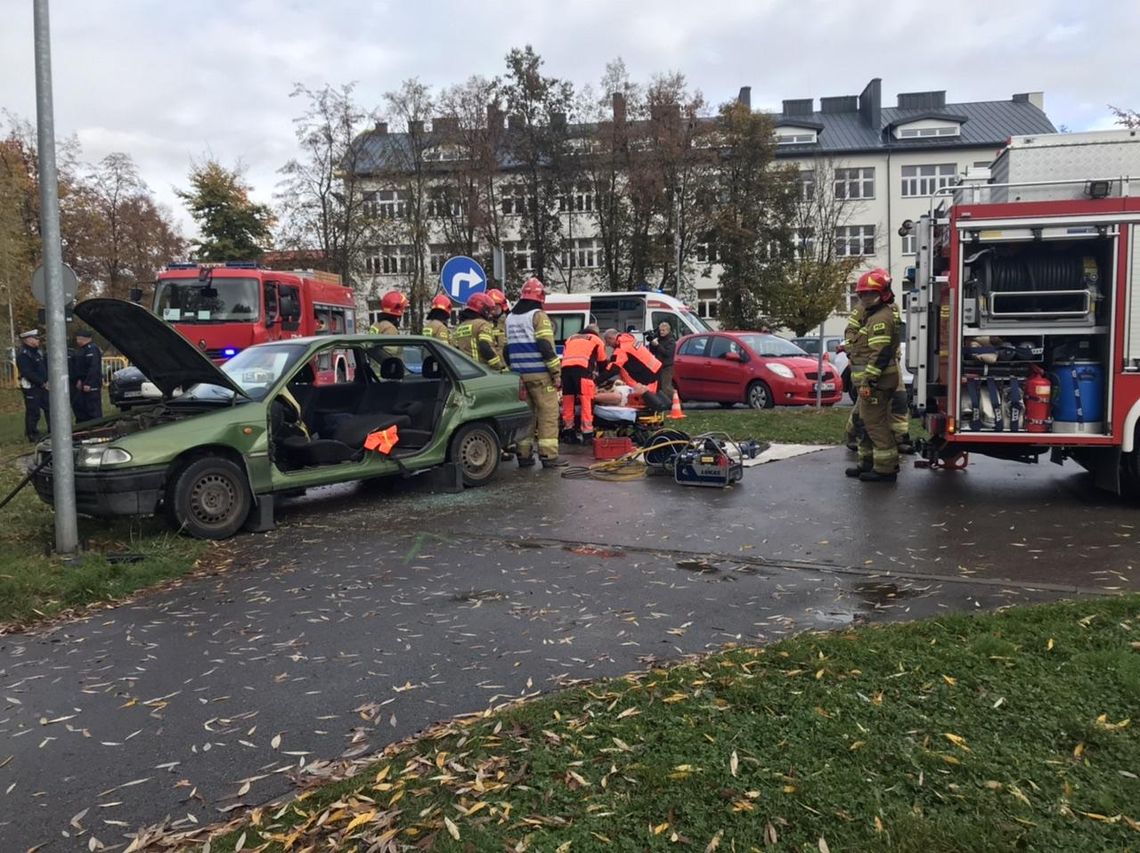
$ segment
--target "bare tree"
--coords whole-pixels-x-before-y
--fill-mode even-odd
[[[290,160],[278,172],[284,176],[276,195],[280,220],[279,243],[286,248],[314,252],[323,257],[327,269],[340,275],[347,284],[354,285],[356,271],[363,268],[363,253],[373,224],[364,199],[366,174],[372,162],[371,154],[360,133],[375,117],[354,102],[354,83],[334,88],[328,85],[316,90],[297,83],[290,97],[305,99],[305,112],[294,120],[297,138],[304,155]]]
[[[1115,106],[1109,105],[1109,108],[1116,118],[1116,124],[1131,129],[1140,128],[1140,113],[1133,109],[1119,108]]]
[[[411,310],[411,328],[420,329],[431,288],[428,283],[427,262],[431,225],[429,208],[434,179],[434,168],[429,152],[436,143],[426,127],[434,112],[434,101],[430,88],[415,78],[404,81],[400,88],[386,93],[385,98],[388,116],[404,132],[390,137],[385,171],[398,193],[400,216],[396,221],[397,231],[408,249],[410,264],[406,274]]]
[[[446,89],[440,96],[439,106],[447,118],[445,127],[433,126],[441,152],[439,167],[441,174],[435,187],[436,215],[441,223],[444,240],[450,254],[465,254],[483,261],[486,269],[490,270],[490,249],[503,243],[503,224],[496,183],[499,172],[499,148],[502,142],[502,114],[498,107],[500,84],[497,80],[474,75],[464,83]]]
[[[792,188],[791,233],[781,252],[773,252],[772,263],[780,268],[780,279],[765,292],[765,312],[775,324],[792,329],[796,335],[803,335],[826,320],[842,304],[851,273],[860,265],[864,247],[852,245],[843,234],[864,207],[862,201],[845,199],[846,193],[836,191],[837,172],[844,166],[829,158],[819,157],[812,161],[809,169],[788,171],[785,176]]]

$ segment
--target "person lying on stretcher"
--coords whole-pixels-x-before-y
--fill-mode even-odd
[[[646,385],[640,384],[628,385],[620,379],[613,379],[611,384],[608,388],[597,391],[594,398],[594,406],[615,406],[654,411],[664,411],[672,403]]]

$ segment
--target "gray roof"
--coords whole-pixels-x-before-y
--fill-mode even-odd
[[[827,113],[818,112],[802,115],[773,115],[778,125],[820,127],[817,144],[780,145],[776,156],[801,157],[817,152],[838,153],[909,150],[975,147],[1001,147],[1011,135],[1052,133],[1057,131],[1044,112],[1029,102],[1005,100],[983,102],[948,104],[943,108],[904,109],[885,107],[881,110],[880,127],[874,128],[868,125],[860,112]],[[904,122],[939,117],[949,120],[962,120],[960,136],[954,137],[932,137],[913,139],[895,139],[888,129]]]
[[[1000,148],[1010,136],[1057,132],[1043,111],[1025,99],[951,104],[907,109],[895,107],[882,107],[877,128],[868,124],[863,112],[813,112],[800,115],[773,114],[777,125],[805,127],[818,130],[818,142],[814,144],[784,144],[777,147],[777,157],[802,158],[818,154],[980,147]],[[361,148],[357,166],[358,174],[378,174],[406,169],[411,160],[408,134],[373,130],[361,134],[354,143]],[[961,122],[960,136],[895,139],[889,128],[901,123],[938,117]],[[517,167],[505,145],[498,150],[499,166],[506,171]],[[447,141],[447,134],[427,131],[424,142]],[[572,125],[570,134],[587,132],[594,125]],[[434,168],[445,172],[451,164],[444,161],[432,163]]]

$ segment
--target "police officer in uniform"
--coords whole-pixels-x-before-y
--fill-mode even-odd
[[[450,332],[448,324],[451,310],[451,300],[447,295],[439,293],[432,300],[430,310],[427,316],[422,332],[424,336],[431,337],[446,344],[450,343]]]
[[[546,295],[545,285],[536,277],[532,277],[523,286],[518,300],[507,317],[507,360],[511,369],[520,375],[527,393],[528,404],[534,414],[538,453],[544,468],[564,467],[567,463],[559,457],[559,397],[561,386],[561,364],[555,348],[553,324],[542,308]],[[517,457],[520,468],[534,466],[534,437],[527,435],[517,443]]]
[[[889,271],[879,268],[864,274],[858,281],[856,293],[865,312],[864,319],[854,341],[853,363],[865,365],[862,380],[859,384],[858,413],[865,430],[859,446],[859,465],[846,470],[846,474],[865,482],[895,482],[899,466],[899,456],[896,437],[891,426],[891,400],[900,383],[898,356],[900,340],[900,324],[893,306],[894,297]]]
[[[76,370],[74,406],[76,420],[80,422],[96,420],[103,417],[102,406],[102,352],[93,341],[91,330],[81,329],[75,333],[76,350],[75,355],[75,364]]]
[[[40,345],[38,330],[32,329],[19,334],[22,345],[16,359],[16,365],[25,406],[25,434],[28,441],[35,442],[39,440],[38,425],[41,412],[44,418],[46,427],[50,432],[50,422],[48,386],[48,366]]]

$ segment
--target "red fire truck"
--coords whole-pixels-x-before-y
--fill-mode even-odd
[[[1140,134],[1134,131],[1013,137],[990,168],[934,195],[928,213],[899,231],[915,230],[918,250],[913,282],[905,295],[909,368],[915,373],[914,406],[930,433],[919,466],[963,468],[972,453],[1032,463],[1045,453],[1058,465],[1070,458],[1093,473],[1097,486],[1119,493],[1140,492],[1140,199],[1132,195],[1140,186],[1140,159]]]
[[[337,275],[311,271],[287,272],[263,268],[254,263],[232,262],[217,264],[172,263],[159,273],[155,284],[153,312],[174,326],[180,333],[219,363],[256,343],[323,334],[352,334],[356,332],[355,303],[351,289],[343,285]],[[324,356],[321,364],[316,365],[318,382],[346,381],[352,371],[344,355],[336,352]]]

